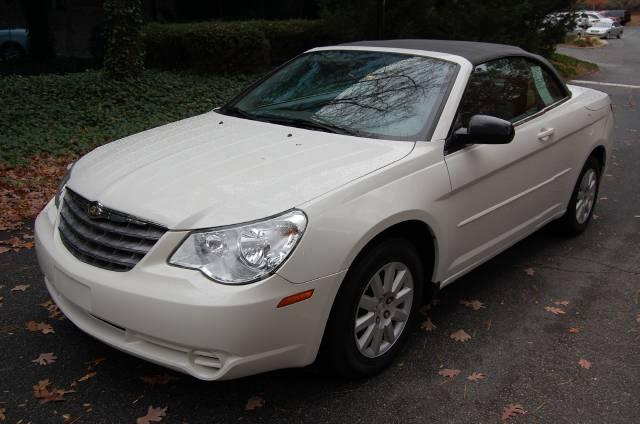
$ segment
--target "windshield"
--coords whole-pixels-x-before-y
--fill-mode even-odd
[[[220,112],[250,119],[270,121],[290,125],[310,128],[367,137],[404,140],[425,138],[434,125],[458,66],[440,59],[392,53],[365,51],[347,51],[331,50],[304,54],[285,66],[229,105],[225,106]]]

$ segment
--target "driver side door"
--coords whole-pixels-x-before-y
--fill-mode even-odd
[[[559,158],[554,157],[552,146],[561,140],[556,138],[546,109],[564,100],[566,93],[542,65],[524,57],[508,57],[476,66],[463,97],[452,133],[459,128],[466,128],[472,115],[485,114],[509,121],[514,125],[515,136],[511,143],[499,145],[483,144],[468,145],[458,150],[444,152],[453,192],[446,200],[450,219],[448,231],[452,241],[444,285],[503,250],[533,231],[562,211],[562,190],[558,180]]]

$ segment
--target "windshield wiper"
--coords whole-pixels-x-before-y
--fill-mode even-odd
[[[314,129],[337,134],[346,135],[357,136],[360,134],[352,129],[345,128],[326,122],[322,122],[315,120],[310,120],[297,118],[268,115],[253,115],[253,119],[262,120],[272,123],[292,126],[301,128]]]

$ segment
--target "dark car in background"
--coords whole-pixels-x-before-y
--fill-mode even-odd
[[[618,18],[620,24],[624,26],[625,24],[631,20],[631,13],[627,10],[607,10],[600,12],[603,16],[605,16],[609,18]]]
[[[28,34],[26,29],[0,25],[0,62],[5,61],[12,61],[25,55],[28,50]]]

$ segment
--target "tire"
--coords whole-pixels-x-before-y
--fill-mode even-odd
[[[411,328],[417,317],[423,297],[425,271],[420,257],[412,244],[400,238],[391,238],[382,241],[367,250],[363,255],[350,269],[336,297],[325,333],[322,349],[323,360],[343,378],[361,378],[377,374],[391,364],[394,358],[406,343]],[[398,302],[390,291],[385,290],[384,283],[377,287],[382,288],[383,296],[377,296],[373,288],[376,274],[384,281],[384,274],[393,268],[394,282],[402,280],[395,294],[404,294],[402,301]],[[361,330],[356,330],[356,321],[363,323]],[[376,353],[376,340],[379,347]],[[411,289],[407,295],[406,289]]]
[[[619,39],[621,39],[622,35],[622,33],[618,33],[616,37]]]
[[[598,197],[599,186],[601,177],[601,163],[592,155],[586,162],[581,172],[573,192],[566,212],[560,219],[555,222],[556,229],[563,234],[570,236],[576,236],[584,232],[592,218],[594,212]],[[591,181],[594,184],[593,189],[585,192],[586,185],[591,186]],[[589,209],[585,209],[585,198]]]

